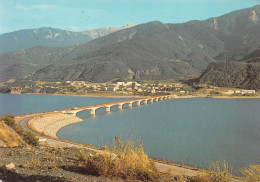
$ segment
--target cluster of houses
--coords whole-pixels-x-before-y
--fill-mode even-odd
[[[242,95],[253,95],[257,92],[254,90],[229,90],[225,92],[223,92],[223,94],[228,95],[235,95],[233,94]]]
[[[144,93],[149,93],[153,94],[162,93],[166,93],[170,91],[178,90],[183,91],[180,89],[184,86],[183,85],[179,83],[175,83],[170,85],[156,84],[141,84],[137,82],[128,81],[126,82],[119,82],[108,84],[110,83],[88,84],[84,82],[85,81],[79,82],[68,81],[65,83],[69,83],[73,86],[77,86],[86,88],[85,89],[84,91],[87,92],[106,91],[120,93],[124,94],[139,93],[139,94]]]
[[[118,94],[127,94],[142,95],[165,94],[175,94],[179,95],[190,94],[196,94],[200,93],[210,95],[255,95],[257,91],[253,90],[237,89],[232,89],[223,91],[223,90],[216,87],[211,86],[207,85],[201,85],[197,86],[197,89],[191,88],[187,86],[180,83],[172,83],[168,84],[152,83],[151,84],[145,83],[141,83],[130,81],[125,82],[105,83],[91,83],[83,81],[76,81],[54,82],[41,82],[38,81],[34,82],[30,82],[30,84],[25,84],[22,86],[17,86],[10,88],[14,93],[18,92],[23,93],[49,93],[68,94],[72,93],[76,94],[80,94],[98,92],[102,93],[111,92]]]

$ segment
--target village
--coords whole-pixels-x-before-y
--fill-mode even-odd
[[[10,92],[15,94],[24,93],[52,94],[77,95],[89,95],[93,94],[104,95],[121,95],[138,96],[163,95],[167,94],[172,95],[182,95],[205,96],[250,96],[258,94],[255,90],[249,90],[234,88],[227,88],[217,87],[209,85],[196,85],[190,86],[179,82],[175,82],[161,83],[157,81],[152,82],[148,83],[144,82],[128,81],[123,81],[104,83],[93,83],[85,81],[76,81],[54,82],[30,81],[21,82],[19,85],[12,86],[10,89]]]

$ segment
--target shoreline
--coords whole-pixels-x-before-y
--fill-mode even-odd
[[[77,147],[81,147],[97,152],[103,152],[103,150],[98,147],[92,146],[84,146],[84,144],[68,140],[58,137],[56,132],[54,131],[58,131],[57,132],[62,128],[71,124],[77,123],[78,122],[82,122],[83,120],[79,118],[74,116],[75,117],[71,117],[69,122],[64,122],[60,124],[59,123],[59,127],[51,125],[49,126],[52,126],[47,128],[52,128],[49,132],[47,129],[44,133],[31,126],[30,122],[33,122],[33,119],[42,118],[41,116],[48,115],[44,112],[43,115],[36,115],[29,119],[28,124],[27,124],[29,128],[36,132],[40,135],[39,137],[45,141],[50,140],[48,139],[53,139],[52,144],[48,143],[51,145],[55,147],[69,147],[71,144],[76,146]],[[207,173],[207,170],[206,170],[202,168],[194,167],[184,164],[179,163],[174,161],[166,161],[156,158],[158,159],[153,159],[155,162],[155,166],[162,172],[169,173],[173,175],[184,175],[192,177],[193,176],[202,175]],[[62,113],[50,113],[49,116],[57,115]],[[76,120],[73,121],[74,118],[78,118],[80,120],[76,121]],[[59,144],[60,142],[64,143],[68,144],[64,146],[64,144]],[[56,120],[57,123],[60,120]],[[51,135],[54,134],[55,133],[55,135]]]
[[[174,161],[167,161],[157,158],[150,158],[154,160],[156,168],[160,171],[164,173],[168,173],[175,176],[176,175],[183,175],[191,177],[199,175],[204,175],[208,173],[208,169],[203,168],[190,165],[184,164]],[[81,148],[85,148],[88,150],[100,153],[104,152],[100,147],[96,147],[91,145],[90,146],[87,144],[83,144],[65,139],[56,136],[57,132],[54,136],[46,135],[46,133],[39,133],[41,132],[33,130],[39,134],[39,138],[43,139],[43,141],[47,144],[56,148],[61,148],[65,147],[66,148],[70,147]],[[237,176],[233,176],[233,181],[239,181]],[[36,117],[38,117],[41,115],[36,115],[31,118],[28,122]],[[62,126],[64,127],[71,124],[76,123],[75,121],[68,124]],[[29,125],[28,123],[28,128],[32,129]],[[84,121],[79,118],[81,121],[76,122],[80,122]],[[74,118],[78,118],[79,117],[73,117],[70,119]]]
[[[66,96],[77,97],[92,97],[97,98],[95,97],[104,98],[139,98],[152,97],[150,96],[136,96],[132,95],[134,96],[126,95],[104,95],[106,94],[102,95],[96,94],[83,95],[67,94],[49,94],[33,93],[3,93],[3,94],[20,95],[40,95],[57,96],[61,96],[68,97]]]
[[[57,138],[57,134],[61,128],[62,128],[69,125],[84,121],[84,120],[80,118],[75,116],[52,112],[53,113],[44,114],[32,117],[28,122],[27,124],[29,128],[37,132],[37,133],[45,135],[50,137],[55,138],[62,139],[58,137]]]
[[[81,97],[106,98],[144,98],[158,96],[162,96],[160,95],[143,96],[141,95],[128,95],[110,94],[112,95],[106,94],[88,94],[84,95],[66,94],[50,94],[32,93],[3,93],[1,94],[19,95],[40,95],[57,96],[61,96],[68,97],[66,96],[77,97]],[[248,96],[234,96],[224,95],[220,96],[212,95],[213,96],[207,95],[178,95],[168,95],[171,96],[171,99],[188,98],[205,98],[224,99],[242,99],[253,98],[260,99],[260,95]]]
[[[40,129],[36,126],[30,126],[32,121],[30,121],[39,116],[41,117],[52,114],[52,115],[56,115],[61,114],[61,112],[53,111],[49,111],[51,112],[43,113],[37,113],[38,115],[32,118],[28,121],[28,126],[33,130],[41,134],[41,132],[43,132],[47,134],[47,136],[50,136],[54,138],[60,138],[58,137],[57,137],[57,133],[63,128],[72,124],[73,124],[84,121],[84,120],[76,116],[71,116],[67,118],[61,119],[58,117],[60,119],[54,119],[54,121],[52,117],[49,121],[51,121],[51,124],[47,127],[43,129]],[[191,96],[193,95],[187,96],[177,96],[171,95],[170,99],[179,99],[198,98],[204,98],[223,99],[260,99],[260,96],[256,97],[257,96],[231,96],[233,97],[227,96],[223,96],[203,97],[202,95],[198,96]],[[23,115],[18,115],[15,117],[20,117]],[[120,98],[120,96],[117,96],[117,98]],[[32,94],[35,95],[39,95],[37,94]],[[88,96],[86,97],[90,97],[92,96]]]
[[[76,144],[76,145],[83,146],[84,144],[79,143],[64,139],[57,136],[57,134],[62,128],[75,123],[84,121],[82,119],[73,115],[69,115],[65,114],[60,111],[57,112],[53,111],[54,112],[43,113],[39,113],[34,116],[28,121],[27,126],[31,129],[37,132],[41,137],[42,138],[46,138],[50,137],[57,140],[56,142],[63,142],[68,143],[72,142]],[[178,174],[185,173],[189,170],[189,174],[193,175],[198,173],[205,172],[205,169],[202,168],[183,165],[177,162],[173,161],[164,161],[159,159],[157,163],[156,161],[156,166],[162,170],[166,171],[166,169],[171,171],[173,174],[175,170]],[[226,99],[241,99],[241,97],[232,97],[224,96],[208,97],[204,97],[200,96],[171,96],[170,99],[195,98],[205,98]],[[40,130],[36,123],[36,125],[32,126],[34,121],[38,119],[39,119],[38,124],[40,123],[44,123],[47,125],[43,126],[40,126]],[[243,98],[260,98],[260,97],[242,97]],[[69,117],[57,117],[60,116],[67,116]],[[46,123],[43,119],[44,119],[49,122]]]
[[[37,116],[32,117],[28,122],[28,127],[40,134],[43,133],[54,138],[56,138],[63,139],[58,137],[57,138],[57,133],[63,128],[72,124],[78,123],[79,122],[83,122],[84,120],[76,116],[66,115],[68,114],[62,114],[62,111],[50,111],[52,112],[42,113],[37,113]],[[171,95],[169,99],[180,99],[199,98],[204,98],[223,99],[260,99],[260,96],[214,96],[210,97],[201,95],[195,96],[190,95],[184,96]],[[50,115],[55,116],[49,119],[46,119],[50,122],[42,122],[50,125],[46,125],[44,129],[42,128],[39,129],[39,125],[38,127],[37,123],[35,127],[35,121],[32,125],[32,120],[38,117],[42,117]],[[65,117],[61,119],[59,115],[61,114]],[[120,95],[115,97],[120,98]],[[16,116],[20,118],[21,115]],[[39,121],[41,122],[37,121],[42,124],[41,120]],[[86,97],[90,97],[92,96],[88,96]],[[65,110],[69,110],[71,109],[67,109]],[[37,95],[39,94],[34,94]]]
[[[70,111],[75,109],[76,108],[70,109],[72,108],[68,109],[43,113],[39,113],[38,115],[34,116],[28,121],[27,126],[34,131],[38,132],[37,133],[52,137],[55,138],[60,138],[58,137],[57,137],[57,133],[64,127],[75,123],[84,121],[84,120],[76,116],[76,114],[70,114],[66,113],[66,111]],[[102,104],[99,106],[104,107],[105,104]],[[106,103],[109,104],[116,104],[117,102],[115,103]],[[153,96],[149,98],[153,99]],[[171,97],[167,98],[171,100]],[[87,109],[83,107],[84,108],[83,110]],[[133,100],[129,100],[127,101],[131,101]],[[119,110],[123,109],[121,108],[122,109],[117,109]],[[94,105],[97,106],[99,105]],[[90,107],[92,106],[87,106]],[[20,116],[15,116],[18,117]]]
[[[178,96],[171,95],[171,99],[175,99],[190,98],[205,98],[220,99],[260,99],[260,96],[214,96],[200,95],[194,96],[194,95]]]

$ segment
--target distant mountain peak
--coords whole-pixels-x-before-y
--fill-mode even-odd
[[[135,24],[131,23],[127,24],[126,26],[120,27],[110,26],[112,25],[105,27],[96,29],[92,29],[84,31],[83,34],[92,37],[92,39],[95,39],[109,34],[120,30],[129,28],[135,26]]]
[[[123,29],[130,28],[136,25],[132,23],[128,23],[127,25],[122,27]]]
[[[260,20],[259,19],[258,15],[257,15],[255,10],[254,10],[250,13],[249,20],[253,22],[254,23],[256,23]]]

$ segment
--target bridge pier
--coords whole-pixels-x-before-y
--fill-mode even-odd
[[[93,116],[97,115],[96,114],[96,109],[98,108],[91,108],[90,110],[90,114]]]
[[[137,106],[140,106],[141,105],[141,101],[137,101]]]
[[[109,105],[107,108],[106,106],[106,112],[109,113],[111,112]]]
[[[132,103],[127,103],[129,104],[129,108],[132,108]]]
[[[114,105],[109,105],[105,106],[106,108],[106,112],[109,113],[111,112],[111,107]]]
[[[151,104],[152,102],[153,104],[153,99],[149,99]]]
[[[118,104],[118,109],[121,110],[123,109],[123,104]]]

